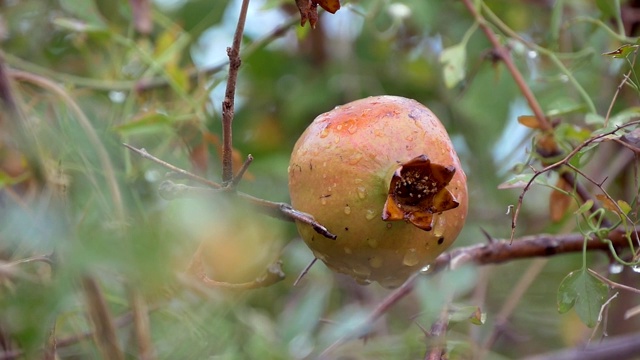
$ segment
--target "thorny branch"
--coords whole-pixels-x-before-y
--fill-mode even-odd
[[[615,133],[624,128],[634,126],[640,124],[640,120],[635,120],[619,126],[615,129],[590,138],[585,141],[570,152],[562,159],[554,163],[547,166],[540,170],[536,170],[532,178],[528,181],[519,197],[519,199],[512,218],[511,235],[511,239],[513,240],[517,223],[517,221],[524,197],[538,176],[552,170],[567,164],[579,151],[591,144]],[[571,173],[565,172],[563,174],[563,179],[571,184],[567,179],[573,179],[575,179]],[[585,190],[577,189],[578,194],[583,198],[587,195]],[[602,224],[606,227],[608,224]],[[577,182],[573,180],[573,184]]]
[[[584,235],[580,233],[559,235],[538,235],[525,237],[512,241],[508,239],[500,240],[494,240],[488,243],[458,248],[440,255],[430,266],[428,274],[434,274],[446,269],[455,269],[467,264],[481,265],[498,264],[515,260],[539,257],[546,257],[568,253],[582,252],[585,240]],[[402,285],[391,293],[370,313],[365,322],[351,334],[347,334],[329,346],[320,354],[319,358],[330,358],[329,354],[347,341],[353,338],[353,334],[362,335],[362,330],[370,329],[373,323],[398,302],[413,291],[416,279],[423,273],[418,272],[413,275]],[[593,236],[587,241],[586,251],[608,251],[610,246],[621,249],[628,248],[627,229],[619,228],[610,232],[606,242]],[[637,235],[640,231],[640,227],[633,229],[633,234]]]
[[[501,44],[497,36],[475,6],[472,0],[463,0],[464,4],[467,8],[484,33],[486,37],[491,43],[496,56],[504,63],[526,101],[533,112],[538,122],[539,128],[545,133],[551,134],[553,131],[553,125],[545,115],[539,103],[509,54],[509,50]],[[567,172],[560,172],[560,175],[563,179],[570,187],[575,188],[576,192],[584,202],[593,201],[591,212],[595,213],[600,207],[597,200],[593,198],[589,192],[583,187],[571,173]],[[517,220],[524,196],[530,186],[527,186],[522,192],[517,205],[516,210],[512,218],[512,231],[511,238],[515,237],[515,232]],[[545,157],[551,157],[559,155],[560,151],[556,142],[552,140],[549,145],[549,149]],[[608,221],[603,218],[603,225],[609,226]]]

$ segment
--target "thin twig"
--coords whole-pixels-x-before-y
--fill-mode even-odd
[[[623,79],[618,86],[613,96],[606,114],[605,119],[604,126],[606,127],[608,125],[611,113],[612,110],[617,98],[623,87],[627,82],[633,72],[633,68],[635,65],[637,59],[638,49],[636,48],[633,53],[633,60],[631,65],[631,69],[623,76]]]
[[[475,7],[472,0],[463,0],[463,2],[482,30],[487,38],[491,43],[494,49],[495,54],[503,61],[535,116],[539,124],[540,129],[547,132],[551,132],[554,128],[545,115],[540,105],[520,72],[513,61],[507,48],[501,45],[499,39],[482,16]]]
[[[217,190],[224,190],[222,185],[201,177],[172,165],[150,154],[145,149],[139,149],[127,144],[122,144],[126,147],[144,158],[152,161],[170,170],[211,188],[213,189],[200,188],[179,184],[175,184],[169,181],[163,182],[163,187],[164,195],[179,197],[180,196],[201,196],[206,194],[211,195],[218,194],[225,191],[214,191]],[[278,202],[274,202],[254,197],[245,193],[237,192],[239,198],[252,205],[259,211],[269,216],[288,221],[298,221],[310,225],[318,233],[330,239],[335,239],[338,237],[333,234],[325,227],[316,221],[312,215],[296,210],[289,204]]]
[[[628,359],[636,359],[640,349],[640,333],[633,333],[627,335],[611,338],[589,346],[580,345],[574,348],[565,349],[555,352],[537,355],[525,358],[522,360],[570,360],[574,359],[587,360],[615,359],[619,360]]]
[[[225,97],[222,103],[222,135],[223,139],[222,158],[222,177],[223,183],[227,183],[231,181],[233,177],[232,146],[232,124],[234,116],[234,112],[235,92],[237,81],[238,72],[241,64],[240,53],[240,47],[249,4],[249,0],[243,0],[237,25],[233,40],[232,47],[226,49],[229,59],[229,72],[225,94]]]
[[[152,360],[157,358],[154,350],[153,343],[151,339],[151,330],[148,307],[146,301],[139,289],[129,284],[128,288],[129,300],[133,316],[133,334],[138,351],[137,358],[141,360]]]
[[[83,287],[86,300],[87,310],[90,319],[93,325],[94,331],[94,340],[104,359],[124,360],[124,355],[120,347],[116,333],[115,326],[112,319],[104,296],[98,285],[97,281],[93,278],[87,276],[82,279]]]
[[[319,258],[315,257],[314,258],[303,270],[296,279],[293,284],[294,287],[298,285],[301,280],[308,272],[318,259]]]
[[[640,295],[640,289],[635,288],[622,284],[613,281],[609,279],[590,269],[588,269],[589,272],[596,277],[607,284],[609,287],[617,289],[624,290]]]
[[[166,168],[173,172],[177,173],[183,176],[206,186],[216,189],[222,188],[222,185],[204,178],[182,169],[177,167],[154,156],[150,154],[143,148],[139,149],[123,142],[123,146],[136,153],[142,157],[146,159],[150,160]]]
[[[230,185],[233,190],[238,184],[239,184],[248,168],[254,159],[252,155],[250,154],[249,154],[246,159],[241,168],[238,172],[233,178]]]

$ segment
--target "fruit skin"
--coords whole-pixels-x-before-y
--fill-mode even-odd
[[[289,169],[289,188],[293,207],[308,213],[338,237],[334,241],[316,233],[310,225],[297,223],[298,231],[315,256],[335,271],[349,275],[364,285],[375,280],[385,287],[398,287],[413,273],[426,266],[454,242],[464,223],[467,211],[466,177],[445,128],[430,110],[414,100],[393,96],[376,96],[355,101],[318,116],[299,138],[293,149]],[[455,168],[455,173],[446,187],[458,203],[457,207],[433,215],[432,230],[426,231],[406,221],[383,221],[382,216],[392,176],[399,166],[422,155],[426,156],[433,164]]]

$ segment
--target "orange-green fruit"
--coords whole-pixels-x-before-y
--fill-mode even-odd
[[[447,132],[436,116],[427,108],[414,100],[393,96],[376,96],[355,101],[336,108],[317,117],[301,136],[293,149],[289,167],[289,188],[293,207],[311,215],[337,237],[334,241],[319,234],[309,225],[297,223],[299,233],[317,258],[323,261],[332,270],[349,275],[364,284],[376,281],[386,287],[397,287],[413,273],[428,265],[454,241],[463,226],[467,211],[467,195],[466,178]]]

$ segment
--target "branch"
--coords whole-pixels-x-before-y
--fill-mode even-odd
[[[585,240],[583,234],[579,233],[558,235],[538,235],[525,237],[513,240],[495,240],[489,243],[463,247],[442,254],[431,264],[429,274],[434,274],[447,268],[454,269],[466,264],[484,265],[501,263],[521,259],[552,256],[567,253],[582,252]],[[417,272],[407,279],[405,283],[391,293],[376,307],[362,324],[350,334],[345,335],[322,351],[318,358],[331,358],[329,354],[356,334],[362,334],[362,329],[371,328],[372,324],[404,297],[411,293],[415,285],[415,281],[422,272]],[[628,242],[624,228],[619,228],[609,233],[608,239],[614,248],[628,248]],[[610,245],[606,242],[593,237],[588,240],[586,251],[606,251],[610,249]],[[640,227],[632,229],[634,234],[640,232]]]
[[[568,360],[572,359],[589,360],[612,359],[622,360],[625,359],[635,359],[640,351],[639,332],[627,335],[610,338],[594,345],[590,346],[579,346],[571,349],[567,349],[556,352],[528,357],[524,360]]]
[[[475,7],[472,0],[463,0],[464,4],[477,22],[487,38],[491,43],[494,49],[494,53],[503,61],[535,116],[541,129],[546,132],[550,132],[554,129],[552,125],[545,115],[540,105],[520,72],[511,58],[509,51],[505,47],[501,45],[498,38],[486,21],[480,14]]]
[[[115,360],[124,359],[124,355],[119,345],[114,323],[110,314],[104,295],[100,289],[96,280],[90,277],[85,277],[82,281],[85,295],[88,314],[94,328],[94,340],[104,359],[111,359]]]
[[[159,190],[164,198],[193,197],[212,196],[225,191],[222,185],[191,173],[168,163],[150,154],[144,149],[139,149],[127,144],[122,144],[126,147],[144,158],[152,161],[172,171],[204,185],[210,188],[193,187],[181,184],[176,184],[170,181],[164,181],[160,186]],[[236,192],[237,197],[248,203],[264,214],[278,219],[290,221],[298,221],[310,225],[318,233],[330,239],[336,240],[337,236],[333,234],[325,227],[316,221],[312,215],[296,210],[289,204],[278,202],[273,202],[251,196],[245,193],[240,192]]]
[[[551,133],[553,130],[553,125],[545,115],[539,103],[512,59],[507,48],[501,45],[499,39],[488,24],[486,20],[475,7],[472,0],[463,0],[463,2],[482,30],[493,47],[495,55],[499,57],[504,63],[529,106],[533,112],[540,129],[544,132]],[[562,177],[571,187],[576,189],[578,196],[585,202],[592,200],[593,204],[591,211],[594,214],[600,207],[597,202],[577,179],[569,173],[561,172]],[[521,204],[528,187],[522,193],[519,199],[518,205],[513,217],[511,239],[515,234],[515,227]],[[543,155],[546,157],[552,157],[561,153],[556,142],[552,141],[549,145],[548,153]],[[562,64],[553,56],[557,65],[563,68]],[[578,86],[578,88],[584,96],[588,99],[582,88]],[[608,220],[603,219],[603,225],[609,226]],[[596,111],[590,106],[592,112]]]
[[[222,178],[224,184],[232,181],[233,175],[232,150],[232,125],[234,114],[235,91],[238,73],[241,64],[240,53],[240,48],[249,2],[249,0],[243,0],[239,17],[233,41],[232,48],[227,48],[227,52],[229,59],[229,74],[226,88],[225,97],[222,103],[223,148],[222,151]]]

